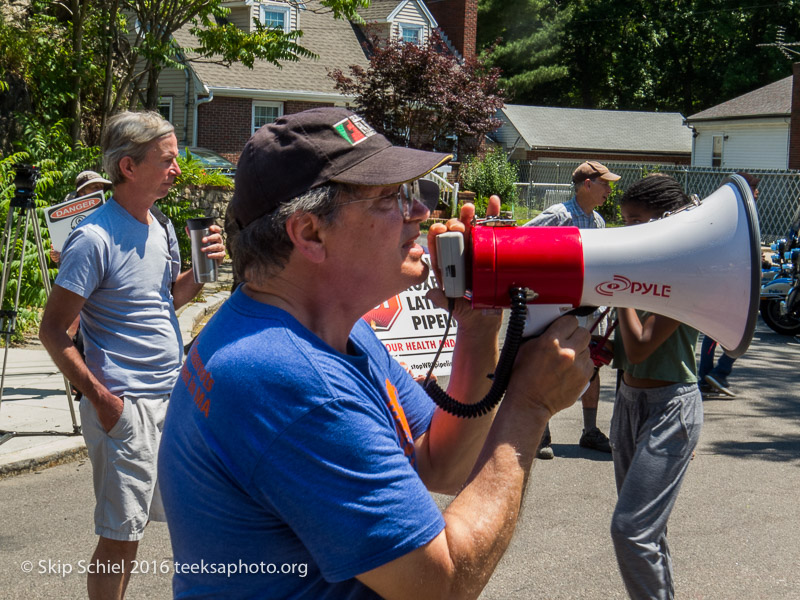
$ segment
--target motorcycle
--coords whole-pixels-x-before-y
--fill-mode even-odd
[[[797,234],[800,229],[800,206],[794,215],[788,236],[771,245],[773,252],[773,266],[762,271],[762,283],[760,301],[760,313],[765,323],[775,332],[784,335],[800,335],[800,284],[798,272],[798,265],[800,261],[800,239]]]

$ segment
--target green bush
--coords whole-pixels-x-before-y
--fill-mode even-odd
[[[612,182],[611,185],[612,190],[606,200],[601,206],[597,208],[597,212],[603,217],[607,225],[612,226],[622,225],[622,217],[621,217],[619,201],[623,194],[623,190],[618,186],[617,182]]]
[[[501,198],[502,210],[510,210],[517,197],[517,193],[515,185],[518,179],[518,172],[516,166],[508,160],[506,153],[501,148],[494,148],[481,157],[477,156],[468,158],[461,166],[459,170],[459,177],[462,190],[475,192],[476,196],[475,202],[477,214],[485,214],[485,210],[489,196],[496,194]]]
[[[15,145],[21,150],[5,157],[0,157],[0,219],[5,227],[11,202],[17,196],[15,182],[16,166],[24,164],[38,167],[38,177],[35,188],[35,212],[29,213],[23,209],[15,208],[10,235],[12,242],[18,229],[13,261],[7,267],[7,286],[2,299],[4,310],[11,310],[18,296],[18,317],[12,342],[21,342],[25,334],[38,326],[39,315],[46,302],[46,293],[38,258],[38,252],[33,231],[33,223],[29,223],[28,234],[25,238],[25,217],[29,214],[34,214],[38,222],[46,259],[47,275],[52,282],[57,274],[56,265],[49,260],[50,240],[44,213],[45,207],[62,202],[66,194],[73,189],[75,176],[81,171],[99,164],[99,149],[80,145],[72,148],[65,126],[61,121],[47,128],[30,118],[19,117],[24,137]],[[3,251],[9,241],[3,240]],[[1,255],[0,261],[5,260],[5,255]]]

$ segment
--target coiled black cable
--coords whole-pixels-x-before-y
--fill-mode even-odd
[[[430,371],[424,384],[424,388],[428,394],[438,406],[447,412],[461,418],[474,418],[482,416],[493,410],[503,397],[509,382],[515,358],[522,342],[522,337],[527,313],[526,306],[527,290],[520,288],[512,288],[510,292],[511,302],[511,310],[504,345],[493,377],[490,390],[482,400],[475,404],[466,404],[458,401],[449,396],[435,381],[430,380]],[[448,328],[450,319],[448,317]]]

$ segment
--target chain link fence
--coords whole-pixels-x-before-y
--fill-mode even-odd
[[[513,212],[516,219],[530,219],[548,206],[568,200],[572,194],[571,174],[582,161],[517,161],[519,174],[518,197],[514,204]],[[768,170],[750,170],[751,174],[760,179],[757,205],[762,243],[766,244],[786,236],[789,230],[791,219],[800,203],[800,171]],[[734,171],[719,168],[648,164],[617,163],[603,161],[604,165],[622,178],[616,184],[624,190],[632,183],[652,172],[657,171],[673,176],[683,187],[686,194],[697,194],[701,199],[707,197],[720,186],[721,181]]]

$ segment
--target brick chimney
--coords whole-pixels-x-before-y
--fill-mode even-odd
[[[791,99],[791,107],[789,133],[789,152],[788,169],[800,169],[800,63],[793,63],[793,73]]]
[[[436,20],[439,26],[448,38],[465,59],[473,59],[476,55],[477,6],[479,0],[426,0],[425,4]]]

